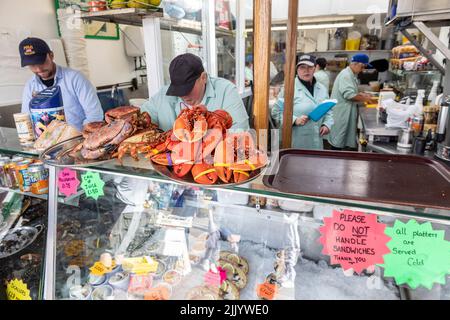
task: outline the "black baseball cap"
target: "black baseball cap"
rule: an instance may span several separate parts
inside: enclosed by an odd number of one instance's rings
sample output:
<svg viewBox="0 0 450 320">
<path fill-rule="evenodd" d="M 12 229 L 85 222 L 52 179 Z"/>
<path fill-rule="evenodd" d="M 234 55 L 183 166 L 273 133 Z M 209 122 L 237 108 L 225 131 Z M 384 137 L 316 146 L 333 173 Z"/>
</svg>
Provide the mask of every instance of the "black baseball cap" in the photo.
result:
<svg viewBox="0 0 450 320">
<path fill-rule="evenodd" d="M 313 67 L 316 65 L 316 57 L 311 55 L 301 55 L 299 59 L 297 64 L 297 68 L 298 68 L 300 64 L 301 66 L 302 64 L 307 65 Z"/>
<path fill-rule="evenodd" d="M 37 38 L 32 38 L 30 37 L 25 39 L 19 44 L 19 48 L 21 59 L 21 66 L 24 67 L 30 65 L 37 65 L 42 64 L 46 61 L 47 54 L 51 52 L 51 50 L 45 41 L 41 39 Z"/>
<path fill-rule="evenodd" d="M 194 86 L 196 81 L 201 75 L 204 71 L 202 60 L 197 56 L 193 54 L 187 53 L 178 56 L 172 60 L 169 69 L 171 83 L 165 95 L 171 96 L 175 96 L 180 97 L 188 95 L 192 90 Z"/>
</svg>

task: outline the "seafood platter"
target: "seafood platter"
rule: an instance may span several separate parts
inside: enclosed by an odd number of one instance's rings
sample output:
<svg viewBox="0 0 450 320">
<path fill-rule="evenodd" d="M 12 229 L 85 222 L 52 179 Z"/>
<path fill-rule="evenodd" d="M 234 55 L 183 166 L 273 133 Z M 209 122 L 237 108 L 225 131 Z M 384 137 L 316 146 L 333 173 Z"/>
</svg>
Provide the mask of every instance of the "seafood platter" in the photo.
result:
<svg viewBox="0 0 450 320">
<path fill-rule="evenodd" d="M 156 125 L 151 123 L 151 117 L 145 112 L 141 113 L 139 107 L 129 106 L 124 106 L 110 110 L 105 113 L 105 121 L 89 123 L 83 127 L 82 136 L 70 139 L 56 145 L 44 151 L 41 157 L 43 161 L 49 164 L 57 166 L 80 166 L 97 165 L 115 158 L 122 159 L 125 154 L 129 154 L 136 159 L 138 153 L 148 152 L 163 141 L 164 134 L 158 129 Z"/>
</svg>

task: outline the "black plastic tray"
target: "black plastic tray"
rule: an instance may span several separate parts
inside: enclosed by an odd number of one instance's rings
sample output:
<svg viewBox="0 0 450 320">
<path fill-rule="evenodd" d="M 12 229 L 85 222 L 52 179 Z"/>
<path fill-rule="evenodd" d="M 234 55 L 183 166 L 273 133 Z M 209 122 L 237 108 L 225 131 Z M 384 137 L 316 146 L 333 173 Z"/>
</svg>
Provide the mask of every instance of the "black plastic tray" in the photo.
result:
<svg viewBox="0 0 450 320">
<path fill-rule="evenodd" d="M 440 163 L 429 158 L 405 155 L 392 155 L 371 153 L 325 151 L 287 149 L 279 151 L 279 163 L 272 174 L 266 175 L 263 180 L 265 185 L 283 192 L 304 195 L 384 203 L 417 207 L 421 207 L 444 209 L 450 209 L 450 170 Z"/>
</svg>

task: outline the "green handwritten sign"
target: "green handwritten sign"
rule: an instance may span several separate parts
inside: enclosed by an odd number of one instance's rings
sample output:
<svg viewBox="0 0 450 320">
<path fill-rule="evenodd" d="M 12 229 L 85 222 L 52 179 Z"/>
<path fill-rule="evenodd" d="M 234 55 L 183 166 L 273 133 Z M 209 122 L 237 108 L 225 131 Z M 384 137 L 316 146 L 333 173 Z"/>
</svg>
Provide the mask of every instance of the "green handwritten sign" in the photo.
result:
<svg viewBox="0 0 450 320">
<path fill-rule="evenodd" d="M 99 197 L 104 195 L 104 190 L 103 192 L 104 184 L 105 184 L 101 178 L 98 172 L 87 172 L 81 176 L 82 180 L 81 187 L 85 192 L 86 196 L 98 200 Z"/>
<path fill-rule="evenodd" d="M 393 227 L 385 229 L 385 233 L 393 239 L 386 245 L 391 249 L 391 253 L 384 255 L 384 264 L 380 265 L 385 268 L 384 277 L 394 277 L 397 285 L 406 284 L 415 289 L 421 285 L 429 289 L 432 289 L 434 283 L 445 284 L 445 275 L 450 272 L 450 242 L 445 240 L 445 231 L 439 230 L 433 230 L 431 223 L 426 223 L 420 224 L 415 220 L 409 220 L 406 224 L 396 219 Z"/>
</svg>

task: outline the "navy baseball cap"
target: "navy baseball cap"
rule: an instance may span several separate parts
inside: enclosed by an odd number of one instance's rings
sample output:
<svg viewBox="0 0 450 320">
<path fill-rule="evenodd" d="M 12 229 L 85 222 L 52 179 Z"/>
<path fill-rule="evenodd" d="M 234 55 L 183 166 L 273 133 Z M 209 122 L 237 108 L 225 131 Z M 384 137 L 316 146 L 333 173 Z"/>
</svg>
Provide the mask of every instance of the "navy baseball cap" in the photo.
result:
<svg viewBox="0 0 450 320">
<path fill-rule="evenodd" d="M 369 62 L 369 57 L 365 54 L 355 54 L 351 59 L 350 63 L 351 62 L 356 62 L 365 64 L 366 67 L 373 68 L 371 64 Z"/>
<path fill-rule="evenodd" d="M 188 95 L 192 90 L 194 86 L 196 81 L 201 75 L 204 71 L 202 60 L 197 56 L 193 54 L 188 53 L 177 56 L 173 59 L 169 67 L 169 71 L 171 83 L 165 95 L 181 97 Z"/>
<path fill-rule="evenodd" d="M 311 55 L 301 55 L 299 59 L 297 64 L 297 68 L 301 65 L 306 65 L 312 67 L 314 67 L 316 64 L 316 57 Z"/>
<path fill-rule="evenodd" d="M 51 52 L 51 50 L 45 41 L 41 39 L 37 38 L 30 38 L 32 37 L 24 39 L 19 45 L 19 49 L 21 58 L 21 66 L 24 67 L 30 65 L 37 65 L 42 64 L 46 61 L 47 54 Z"/>
</svg>

